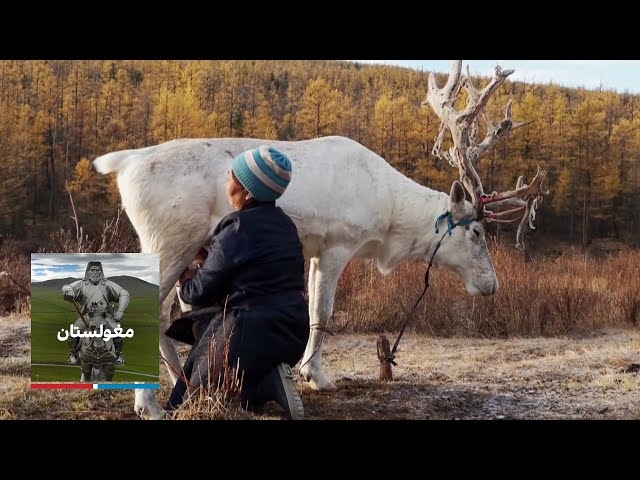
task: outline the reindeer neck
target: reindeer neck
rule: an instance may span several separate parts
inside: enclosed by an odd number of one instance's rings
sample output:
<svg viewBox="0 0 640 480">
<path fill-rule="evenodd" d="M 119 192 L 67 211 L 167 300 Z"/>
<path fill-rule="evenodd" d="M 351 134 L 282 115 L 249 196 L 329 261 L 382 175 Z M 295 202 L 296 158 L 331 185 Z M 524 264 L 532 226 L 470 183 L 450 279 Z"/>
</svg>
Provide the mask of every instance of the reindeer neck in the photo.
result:
<svg viewBox="0 0 640 480">
<path fill-rule="evenodd" d="M 428 252 L 434 248 L 439 236 L 435 232 L 435 222 L 439 215 L 446 211 L 449 197 L 446 193 L 433 190 L 418 184 L 404 176 L 395 186 L 393 214 L 390 228 L 378 259 L 378 266 L 381 271 L 389 271 L 405 260 L 418 259 L 424 258 Z"/>
</svg>

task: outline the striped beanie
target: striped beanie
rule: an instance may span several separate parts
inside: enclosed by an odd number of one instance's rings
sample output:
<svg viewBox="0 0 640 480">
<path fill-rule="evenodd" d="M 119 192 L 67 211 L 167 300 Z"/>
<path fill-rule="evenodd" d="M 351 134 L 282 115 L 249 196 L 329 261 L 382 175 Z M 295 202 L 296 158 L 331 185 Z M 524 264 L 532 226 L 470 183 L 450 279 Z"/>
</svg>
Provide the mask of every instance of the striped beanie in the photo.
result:
<svg viewBox="0 0 640 480">
<path fill-rule="evenodd" d="M 245 189 L 258 201 L 265 202 L 274 201 L 283 194 L 291 179 L 292 165 L 287 156 L 273 147 L 262 146 L 246 151 L 234 158 L 232 165 L 232 171 Z"/>
</svg>

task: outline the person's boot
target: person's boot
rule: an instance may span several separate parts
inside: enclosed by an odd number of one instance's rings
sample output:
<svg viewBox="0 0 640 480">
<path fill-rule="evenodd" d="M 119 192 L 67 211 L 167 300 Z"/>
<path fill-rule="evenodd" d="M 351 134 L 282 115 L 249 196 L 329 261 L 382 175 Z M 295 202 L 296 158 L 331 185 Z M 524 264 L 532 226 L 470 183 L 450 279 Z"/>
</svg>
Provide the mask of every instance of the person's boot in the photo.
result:
<svg viewBox="0 0 640 480">
<path fill-rule="evenodd" d="M 123 339 L 118 337 L 117 337 L 113 339 L 114 347 L 115 347 L 116 359 L 115 364 L 118 365 L 122 365 L 125 363 L 124 356 L 122 353 L 123 343 Z"/>
<path fill-rule="evenodd" d="M 296 388 L 290 366 L 286 363 L 280 363 L 261 381 L 259 388 L 259 397 L 261 401 L 256 402 L 257 406 L 266 401 L 273 400 L 277 402 L 283 409 L 285 413 L 285 417 L 290 420 L 300 420 L 304 418 L 304 410 L 302 400 Z"/>
<path fill-rule="evenodd" d="M 79 365 L 79 360 L 77 355 L 77 351 L 79 342 L 79 338 L 72 338 L 68 340 L 70 353 L 68 359 L 68 364 L 73 365 Z"/>
</svg>

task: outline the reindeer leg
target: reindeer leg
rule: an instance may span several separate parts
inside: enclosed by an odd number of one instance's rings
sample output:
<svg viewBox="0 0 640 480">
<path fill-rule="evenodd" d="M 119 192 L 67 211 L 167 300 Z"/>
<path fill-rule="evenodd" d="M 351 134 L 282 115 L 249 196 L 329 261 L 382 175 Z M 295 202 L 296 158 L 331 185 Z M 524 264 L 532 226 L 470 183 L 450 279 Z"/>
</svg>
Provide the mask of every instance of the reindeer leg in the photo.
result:
<svg viewBox="0 0 640 480">
<path fill-rule="evenodd" d="M 160 297 L 162 304 L 160 315 L 160 351 L 166 362 L 172 366 L 168 368 L 173 386 L 178 379 L 173 370 L 180 371 L 181 367 L 178 355 L 173 340 L 164 334 L 170 323 L 170 317 L 171 307 L 174 301 L 176 293 L 174 283 L 194 255 L 197 248 L 192 252 L 188 252 L 183 256 L 187 260 L 167 261 L 161 257 L 160 261 L 162 267 L 161 276 Z M 158 404 L 155 391 L 147 389 L 135 389 L 134 411 L 144 419 L 163 419 L 166 414 L 165 410 Z"/>
<path fill-rule="evenodd" d="M 160 316 L 160 350 L 162 357 L 168 361 L 177 371 L 180 371 L 180 361 L 173 340 L 164 334 L 170 323 L 170 311 L 176 295 L 175 288 L 169 294 L 162 304 Z M 140 416 L 145 419 L 162 419 L 165 415 L 164 409 L 158 404 L 155 391 L 147 389 L 136 389 L 134 411 Z M 177 377 L 172 368 L 168 368 L 172 384 L 175 385 Z"/>
<path fill-rule="evenodd" d="M 321 341 L 328 335 L 324 330 L 332 313 L 338 279 L 352 256 L 352 250 L 342 247 L 334 247 L 322 253 L 320 258 L 311 259 L 309 278 L 309 299 L 310 321 L 311 330 L 309 340 L 301 364 L 300 374 L 309 384 L 312 389 L 321 391 L 336 390 L 335 384 L 327 377 L 322 368 L 322 350 Z"/>
</svg>

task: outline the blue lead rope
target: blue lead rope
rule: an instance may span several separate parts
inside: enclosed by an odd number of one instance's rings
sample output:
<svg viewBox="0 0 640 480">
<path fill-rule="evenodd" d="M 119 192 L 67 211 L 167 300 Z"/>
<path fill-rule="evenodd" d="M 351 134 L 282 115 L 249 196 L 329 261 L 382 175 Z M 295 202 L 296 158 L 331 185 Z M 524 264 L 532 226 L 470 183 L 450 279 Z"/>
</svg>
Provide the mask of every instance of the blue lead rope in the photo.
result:
<svg viewBox="0 0 640 480">
<path fill-rule="evenodd" d="M 390 354 L 386 359 L 386 363 L 390 363 L 396 366 L 395 357 L 395 353 L 405 329 L 409 322 L 415 309 L 425 294 L 429 286 L 429 272 L 436 254 L 447 234 L 452 235 L 452 230 L 458 226 L 465 226 L 473 223 L 474 219 L 463 219 L 458 222 L 454 222 L 450 211 L 447 211 L 438 217 L 435 224 L 435 233 L 439 235 L 439 224 L 445 219 L 447 219 L 447 231 L 442 236 L 438 242 L 431 257 L 428 267 L 425 274 L 425 286 L 421 294 L 406 319 Z"/>
</svg>

